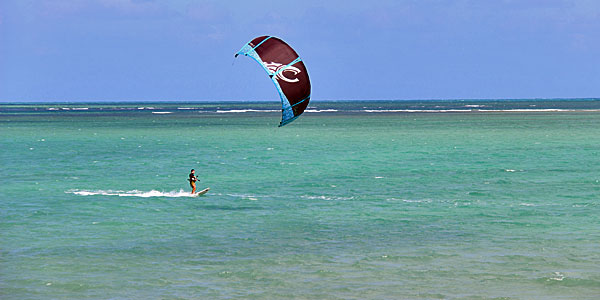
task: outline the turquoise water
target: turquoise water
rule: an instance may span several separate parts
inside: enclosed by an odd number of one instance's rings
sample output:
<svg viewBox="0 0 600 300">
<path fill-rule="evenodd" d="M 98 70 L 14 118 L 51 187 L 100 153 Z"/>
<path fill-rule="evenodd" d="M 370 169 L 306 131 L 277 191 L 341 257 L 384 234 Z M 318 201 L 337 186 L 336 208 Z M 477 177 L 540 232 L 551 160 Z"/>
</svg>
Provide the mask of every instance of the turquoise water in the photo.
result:
<svg viewBox="0 0 600 300">
<path fill-rule="evenodd" d="M 232 299 L 598 299 L 600 292 L 600 115 L 598 102 L 514 102 L 468 104 L 443 102 L 409 103 L 383 102 L 321 103 L 290 125 L 278 129 L 279 113 L 255 111 L 277 109 L 275 104 L 254 103 L 96 104 L 83 105 L 53 104 L 0 106 L 0 299 Z M 212 188 L 204 197 L 190 197 L 186 179 L 190 168 L 195 168 L 201 179 L 198 188 Z M 413 113 L 402 110 L 449 110 L 464 108 L 470 110 L 487 108 L 506 111 Z M 370 109 L 396 111 L 369 113 Z"/>
</svg>

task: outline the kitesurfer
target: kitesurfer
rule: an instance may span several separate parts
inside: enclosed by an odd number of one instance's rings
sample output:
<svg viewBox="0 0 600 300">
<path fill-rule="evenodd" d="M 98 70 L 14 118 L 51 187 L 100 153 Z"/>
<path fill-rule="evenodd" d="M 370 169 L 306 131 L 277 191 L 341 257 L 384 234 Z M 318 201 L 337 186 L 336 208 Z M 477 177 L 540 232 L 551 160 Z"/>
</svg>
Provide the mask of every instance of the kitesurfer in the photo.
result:
<svg viewBox="0 0 600 300">
<path fill-rule="evenodd" d="M 195 170 L 193 169 L 191 169 L 189 176 L 189 180 L 191 188 L 192 186 L 192 190 L 191 194 L 194 194 L 196 189 L 196 182 L 198 179 L 196 175 L 195 177 Z"/>
</svg>

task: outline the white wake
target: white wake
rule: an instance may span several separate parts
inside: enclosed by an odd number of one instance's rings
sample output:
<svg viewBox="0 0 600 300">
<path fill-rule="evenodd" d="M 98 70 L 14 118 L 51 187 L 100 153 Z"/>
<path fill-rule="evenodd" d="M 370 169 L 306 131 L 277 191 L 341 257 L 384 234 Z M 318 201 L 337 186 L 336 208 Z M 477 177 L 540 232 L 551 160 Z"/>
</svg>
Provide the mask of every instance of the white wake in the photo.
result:
<svg viewBox="0 0 600 300">
<path fill-rule="evenodd" d="M 132 197 L 141 197 L 145 198 L 152 197 L 195 197 L 189 191 L 185 191 L 181 189 L 178 191 L 169 191 L 167 192 L 154 190 L 148 191 L 130 190 L 132 191 L 110 190 L 86 190 L 73 189 L 64 192 L 83 196 L 87 196 L 102 195 L 109 196 Z"/>
</svg>

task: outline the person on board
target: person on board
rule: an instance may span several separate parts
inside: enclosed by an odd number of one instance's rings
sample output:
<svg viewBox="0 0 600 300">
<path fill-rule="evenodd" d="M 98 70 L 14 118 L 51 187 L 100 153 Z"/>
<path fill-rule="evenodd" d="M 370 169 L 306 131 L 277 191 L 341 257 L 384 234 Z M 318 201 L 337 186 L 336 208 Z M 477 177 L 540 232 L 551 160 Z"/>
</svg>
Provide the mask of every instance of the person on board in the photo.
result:
<svg viewBox="0 0 600 300">
<path fill-rule="evenodd" d="M 196 189 L 196 182 L 198 179 L 196 175 L 195 177 L 195 170 L 193 169 L 191 169 L 189 176 L 189 180 L 191 188 L 192 186 L 192 190 L 191 194 L 194 194 Z"/>
</svg>

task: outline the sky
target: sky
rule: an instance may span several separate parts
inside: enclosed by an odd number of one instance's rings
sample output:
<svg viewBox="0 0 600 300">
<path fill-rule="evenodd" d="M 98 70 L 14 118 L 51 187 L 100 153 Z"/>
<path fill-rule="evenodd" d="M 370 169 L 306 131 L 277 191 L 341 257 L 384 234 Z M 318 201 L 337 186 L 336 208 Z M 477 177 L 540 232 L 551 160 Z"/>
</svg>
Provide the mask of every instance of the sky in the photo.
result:
<svg viewBox="0 0 600 300">
<path fill-rule="evenodd" d="M 309 0 L 297 1 L 109 0 L 0 0 L 0 102 L 89 101 L 169 101 L 278 100 L 277 91 L 259 64 L 246 57 L 233 58 L 233 54 L 254 37 L 268 35 L 280 37 L 296 49 L 307 66 L 312 85 L 312 100 L 484 99 L 545 98 L 585 98 L 600 97 L 600 0 L 409 0 L 377 1 Z"/>
</svg>

